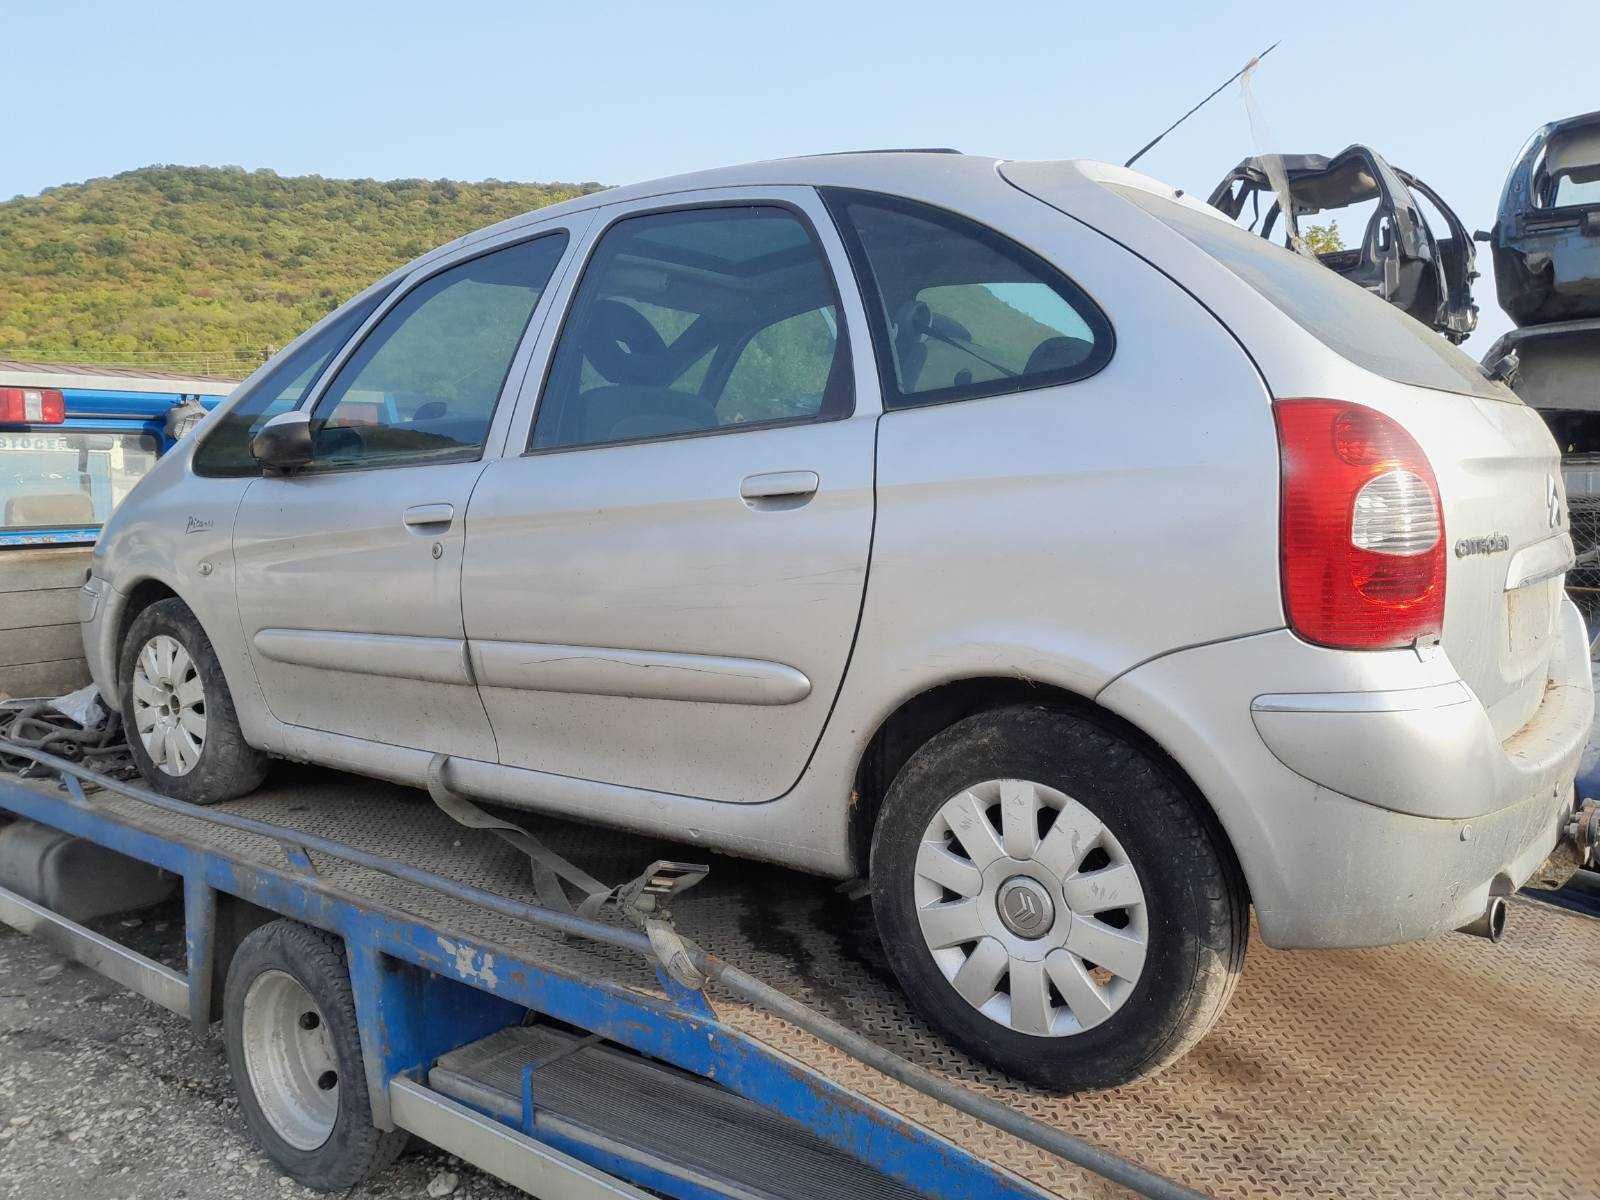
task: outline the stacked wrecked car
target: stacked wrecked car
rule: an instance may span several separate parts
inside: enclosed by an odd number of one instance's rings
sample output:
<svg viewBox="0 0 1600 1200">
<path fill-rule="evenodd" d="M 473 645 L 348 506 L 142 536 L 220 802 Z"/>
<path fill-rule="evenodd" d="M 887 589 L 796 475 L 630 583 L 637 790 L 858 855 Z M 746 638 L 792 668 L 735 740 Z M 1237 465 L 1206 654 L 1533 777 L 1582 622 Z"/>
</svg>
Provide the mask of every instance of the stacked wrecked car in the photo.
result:
<svg viewBox="0 0 1600 1200">
<path fill-rule="evenodd" d="M 1479 238 L 1488 242 L 1493 255 L 1499 304 L 1518 327 L 1499 339 L 1484 358 L 1485 368 L 1509 375 L 1517 393 L 1544 416 L 1563 452 L 1563 476 L 1578 559 L 1567 583 L 1590 617 L 1600 605 L 1600 111 L 1549 123 L 1536 131 L 1522 148 L 1506 180 L 1494 226 Z"/>
<path fill-rule="evenodd" d="M 1432 189 L 1367 146 L 1353 145 L 1335 155 L 1271 154 L 1245 159 L 1216 185 L 1208 202 L 1246 229 L 1310 257 L 1396 306 L 1456 344 L 1475 330 L 1479 313 L 1470 293 L 1477 272 L 1473 240 L 1488 242 L 1493 256 L 1498 302 L 1518 327 L 1498 340 L 1482 360 L 1484 374 L 1509 382 L 1521 398 L 1540 412 L 1562 450 L 1566 501 L 1578 557 L 1567 583 L 1593 624 L 1600 609 L 1600 111 L 1551 122 L 1537 130 L 1520 151 L 1507 178 L 1493 229 L 1470 236 L 1457 216 Z"/>
<path fill-rule="evenodd" d="M 1245 159 L 1215 187 L 1208 203 L 1263 238 L 1281 237 L 1285 247 L 1313 256 L 1336 272 L 1391 303 L 1456 343 L 1464 341 L 1477 326 L 1477 311 L 1470 288 L 1477 275 L 1474 245 L 1462 222 L 1432 189 L 1408 172 L 1393 167 L 1368 146 L 1352 145 L 1331 158 L 1317 154 L 1269 155 Z M 1350 246 L 1337 223 L 1341 214 L 1348 223 Z M 1434 211 L 1433 225 L 1424 214 L 1425 202 Z"/>
</svg>

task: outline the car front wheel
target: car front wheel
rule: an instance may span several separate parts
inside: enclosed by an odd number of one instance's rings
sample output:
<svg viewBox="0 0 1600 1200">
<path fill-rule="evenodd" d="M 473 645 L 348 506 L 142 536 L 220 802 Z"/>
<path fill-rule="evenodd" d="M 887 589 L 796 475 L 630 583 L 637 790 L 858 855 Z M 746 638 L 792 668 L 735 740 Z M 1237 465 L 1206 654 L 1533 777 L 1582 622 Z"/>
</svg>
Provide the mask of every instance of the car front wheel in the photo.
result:
<svg viewBox="0 0 1600 1200">
<path fill-rule="evenodd" d="M 210 804 L 241 796 L 255 789 L 265 777 L 268 759 L 245 742 L 216 652 L 191 610 L 180 600 L 173 598 L 148 606 L 134 620 L 123 643 L 119 672 L 122 711 L 131 753 L 144 779 L 157 791 L 191 803 Z"/>
<path fill-rule="evenodd" d="M 1113 1087 L 1160 1070 L 1187 1052 L 1219 1018 L 1239 974 L 1246 942 L 1247 909 L 1242 884 L 1197 801 L 1149 754 L 1118 733 L 1070 712 L 1019 705 L 969 717 L 934 738 L 911 757 L 890 789 L 878 821 L 871 858 L 874 909 L 889 960 L 913 1004 L 935 1026 L 974 1056 L 1029 1082 L 1064 1092 Z"/>
</svg>

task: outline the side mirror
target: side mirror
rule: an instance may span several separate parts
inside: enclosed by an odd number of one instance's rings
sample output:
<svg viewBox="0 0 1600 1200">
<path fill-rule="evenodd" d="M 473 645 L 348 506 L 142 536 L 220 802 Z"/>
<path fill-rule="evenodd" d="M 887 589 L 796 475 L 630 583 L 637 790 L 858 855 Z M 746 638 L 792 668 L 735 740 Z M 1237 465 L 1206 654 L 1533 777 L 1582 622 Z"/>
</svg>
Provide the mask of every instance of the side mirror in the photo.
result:
<svg viewBox="0 0 1600 1200">
<path fill-rule="evenodd" d="M 309 413 L 302 411 L 291 411 L 274 417 L 264 424 L 251 440 L 249 449 L 253 458 L 269 471 L 287 472 L 306 465 L 313 459 L 313 446 Z"/>
</svg>

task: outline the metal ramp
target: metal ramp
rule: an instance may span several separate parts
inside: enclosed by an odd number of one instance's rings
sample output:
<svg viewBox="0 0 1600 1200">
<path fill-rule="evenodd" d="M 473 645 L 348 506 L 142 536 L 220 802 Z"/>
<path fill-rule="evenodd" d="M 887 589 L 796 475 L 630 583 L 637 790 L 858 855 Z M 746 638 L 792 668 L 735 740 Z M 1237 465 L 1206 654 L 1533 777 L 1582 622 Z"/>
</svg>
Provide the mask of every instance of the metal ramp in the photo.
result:
<svg viewBox="0 0 1600 1200">
<path fill-rule="evenodd" d="M 799 1125 L 689 1074 L 544 1025 L 506 1029 L 442 1057 L 427 1077 L 431 1089 L 523 1128 L 535 1127 L 546 1140 L 569 1148 L 585 1145 L 635 1159 L 650 1169 L 749 1200 L 915 1200 L 916 1193 L 863 1167 Z"/>
</svg>

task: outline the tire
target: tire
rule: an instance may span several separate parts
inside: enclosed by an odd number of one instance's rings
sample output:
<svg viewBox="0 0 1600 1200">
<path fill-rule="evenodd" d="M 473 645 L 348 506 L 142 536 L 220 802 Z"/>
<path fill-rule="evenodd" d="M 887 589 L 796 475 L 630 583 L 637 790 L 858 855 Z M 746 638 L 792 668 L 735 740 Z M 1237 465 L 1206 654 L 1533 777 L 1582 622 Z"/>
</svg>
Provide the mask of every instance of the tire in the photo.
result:
<svg viewBox="0 0 1600 1200">
<path fill-rule="evenodd" d="M 243 796 L 258 787 L 267 773 L 269 758 L 246 744 L 219 660 L 211 643 L 192 611 L 180 599 L 170 598 L 146 607 L 135 617 L 122 644 L 119 668 L 121 709 L 132 755 L 146 783 L 161 793 L 193 804 L 208 805 Z M 140 729 L 154 720 L 148 731 Z"/>
<path fill-rule="evenodd" d="M 1222 1014 L 1238 979 L 1247 942 L 1248 905 L 1242 881 L 1204 803 L 1126 737 L 1071 712 L 1039 706 L 1015 706 L 967 717 L 930 740 L 908 759 L 889 790 L 876 824 L 870 859 L 874 912 L 888 959 L 915 1009 L 932 1025 L 973 1056 L 1029 1083 L 1065 1093 L 1115 1087 L 1164 1069 L 1198 1043 Z"/>
<path fill-rule="evenodd" d="M 244 1120 L 258 1144 L 282 1171 L 303 1185 L 319 1191 L 347 1191 L 396 1160 L 409 1139 L 403 1131 L 381 1132 L 373 1123 L 352 991 L 340 941 L 291 920 L 279 920 L 255 930 L 240 944 L 228 972 L 224 1005 L 224 1035 L 229 1066 Z"/>
</svg>

